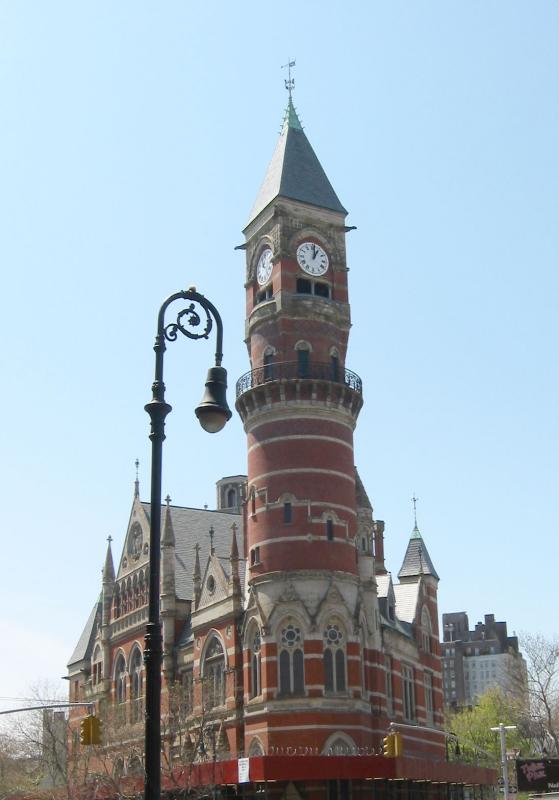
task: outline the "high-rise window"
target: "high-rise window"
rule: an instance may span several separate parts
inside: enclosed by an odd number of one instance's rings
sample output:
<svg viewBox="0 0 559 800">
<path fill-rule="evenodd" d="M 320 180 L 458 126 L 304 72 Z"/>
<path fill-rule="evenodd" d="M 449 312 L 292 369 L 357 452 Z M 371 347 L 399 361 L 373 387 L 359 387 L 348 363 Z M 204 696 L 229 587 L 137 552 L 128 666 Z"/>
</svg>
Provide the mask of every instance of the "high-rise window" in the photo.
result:
<svg viewBox="0 0 559 800">
<path fill-rule="evenodd" d="M 131 666 L 132 684 L 131 688 L 132 694 L 132 705 L 131 714 L 133 722 L 137 722 L 142 720 L 143 716 L 143 660 L 141 651 L 136 647 L 131 660 Z"/>
<path fill-rule="evenodd" d="M 309 377 L 309 372 L 310 354 L 308 349 L 298 349 L 297 352 L 298 377 L 303 378 Z"/>
<path fill-rule="evenodd" d="M 324 677 L 325 692 L 342 692 L 346 690 L 346 658 L 344 644 L 344 636 L 340 626 L 334 623 L 330 623 L 326 627 L 323 633 L 324 648 L 323 653 Z"/>
<path fill-rule="evenodd" d="M 215 636 L 210 643 L 205 654 L 202 672 L 203 684 L 204 708 L 208 710 L 217 706 L 224 705 L 225 701 L 225 658 L 223 648 L 220 642 Z"/>
<path fill-rule="evenodd" d="M 274 353 L 269 351 L 264 353 L 263 360 L 263 377 L 264 381 L 268 381 L 273 380 L 274 375 L 273 372 L 273 367 Z"/>
<path fill-rule="evenodd" d="M 403 708 L 404 718 L 408 720 L 415 720 L 415 699 L 414 676 L 413 667 L 403 664 L 401 668 L 402 676 Z"/>
<path fill-rule="evenodd" d="M 433 692 L 432 677 L 431 673 L 425 673 L 424 678 L 425 700 L 426 717 L 428 722 L 433 722 L 434 707 L 433 702 Z"/>
<path fill-rule="evenodd" d="M 304 694 L 305 683 L 304 678 L 304 665 L 303 642 L 300 628 L 290 623 L 285 626 L 281 632 L 279 660 L 279 693 L 283 696 Z"/>
<path fill-rule="evenodd" d="M 387 712 L 390 717 L 394 711 L 393 704 L 393 694 L 392 671 L 392 664 L 390 656 L 385 656 L 385 689 Z"/>
<path fill-rule="evenodd" d="M 291 502 L 285 502 L 283 506 L 283 511 L 284 523 L 291 523 L 292 521 L 292 506 Z"/>
<path fill-rule="evenodd" d="M 251 698 L 259 696 L 262 692 L 261 685 L 261 639 L 260 634 L 257 630 L 252 638 L 250 653 L 250 696 Z"/>
</svg>

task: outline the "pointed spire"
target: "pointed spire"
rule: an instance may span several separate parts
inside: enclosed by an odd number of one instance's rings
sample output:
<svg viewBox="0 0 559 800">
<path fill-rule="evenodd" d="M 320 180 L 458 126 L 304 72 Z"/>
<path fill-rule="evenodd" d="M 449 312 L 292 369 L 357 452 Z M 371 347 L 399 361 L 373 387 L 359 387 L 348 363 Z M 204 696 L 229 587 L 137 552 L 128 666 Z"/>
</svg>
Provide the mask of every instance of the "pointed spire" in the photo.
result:
<svg viewBox="0 0 559 800">
<path fill-rule="evenodd" d="M 210 555 L 214 555 L 215 551 L 214 544 L 214 538 L 215 532 L 213 526 L 210 526 L 209 532 L 208 534 L 210 541 Z"/>
<path fill-rule="evenodd" d="M 175 544 L 175 539 L 170 506 L 171 499 L 169 495 L 165 498 L 166 504 L 165 517 L 163 534 L 161 542 L 161 546 L 166 546 L 173 547 Z"/>
<path fill-rule="evenodd" d="M 135 461 L 136 475 L 134 487 L 134 496 L 135 498 L 139 498 L 139 467 L 140 463 L 137 457 Z"/>
<path fill-rule="evenodd" d="M 421 535 L 417 523 L 417 510 L 416 506 L 419 499 L 415 496 L 415 492 L 412 498 L 414 513 L 414 527 L 412 533 L 412 538 L 417 538 L 421 539 Z"/>
<path fill-rule="evenodd" d="M 281 133 L 263 182 L 250 215 L 248 225 L 277 197 L 283 197 L 311 205 L 332 210 L 346 215 L 347 211 L 340 202 L 304 132 L 292 100 L 292 91 L 295 83 L 289 72 L 289 79 L 285 82 L 289 93 L 288 103 L 283 122 Z M 293 61 L 284 66 L 294 66 Z"/>
<path fill-rule="evenodd" d="M 231 526 L 232 534 L 232 538 L 230 558 L 231 561 L 239 561 L 239 554 L 236 534 L 237 528 L 236 522 Z"/>
<path fill-rule="evenodd" d="M 201 594 L 201 569 L 199 552 L 200 550 L 200 545 L 196 542 L 195 549 L 195 560 L 193 574 L 193 581 L 194 603 L 196 609 L 198 606 Z"/>
<path fill-rule="evenodd" d="M 115 573 L 111 547 L 112 537 L 109 535 L 107 539 L 108 544 L 104 566 L 102 571 L 102 575 L 103 583 L 112 583 L 115 579 Z"/>
<path fill-rule="evenodd" d="M 398 574 L 398 579 L 416 577 L 422 575 L 430 575 L 439 581 L 439 577 L 434 567 L 425 544 L 418 527 L 417 522 L 416 506 L 418 499 L 415 495 L 412 499 L 414 510 L 414 527 L 408 545 L 401 568 Z"/>
<path fill-rule="evenodd" d="M 240 595 L 241 589 L 239 570 L 239 555 L 236 532 L 237 534 L 237 526 L 234 522 L 231 527 L 232 535 L 230 558 L 231 567 L 230 580 L 229 582 L 234 594 Z"/>
</svg>

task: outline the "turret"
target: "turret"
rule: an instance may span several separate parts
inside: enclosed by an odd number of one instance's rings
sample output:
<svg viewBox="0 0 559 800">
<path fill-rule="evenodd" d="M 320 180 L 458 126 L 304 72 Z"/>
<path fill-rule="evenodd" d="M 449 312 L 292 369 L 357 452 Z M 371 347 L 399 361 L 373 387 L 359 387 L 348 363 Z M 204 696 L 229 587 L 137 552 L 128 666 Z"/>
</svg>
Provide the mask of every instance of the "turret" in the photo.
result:
<svg viewBox="0 0 559 800">
<path fill-rule="evenodd" d="M 269 718 L 258 719 L 258 735 L 269 746 L 297 745 L 289 727 L 298 724 L 309 731 L 301 743 L 313 743 L 321 752 L 329 736 L 345 724 L 357 731 L 367 728 L 363 719 L 361 653 L 374 634 L 374 564 L 370 549 L 371 510 L 359 514 L 352 434 L 363 402 L 360 378 L 345 367 L 350 322 L 345 241 L 345 211 L 307 138 L 293 104 L 290 93 L 280 137 L 244 232 L 246 259 L 246 342 L 252 369 L 237 382 L 237 407 L 247 435 L 248 471 L 246 502 L 246 533 L 250 606 L 248 632 L 262 631 L 263 671 L 261 697 L 279 704 Z M 319 714 L 323 697 L 328 696 L 328 721 L 308 715 L 311 707 Z M 367 590 L 361 592 L 359 555 L 363 533 L 363 569 L 367 576 Z M 280 706 L 286 721 L 277 722 Z M 244 735 L 250 741 L 250 724 Z"/>
</svg>

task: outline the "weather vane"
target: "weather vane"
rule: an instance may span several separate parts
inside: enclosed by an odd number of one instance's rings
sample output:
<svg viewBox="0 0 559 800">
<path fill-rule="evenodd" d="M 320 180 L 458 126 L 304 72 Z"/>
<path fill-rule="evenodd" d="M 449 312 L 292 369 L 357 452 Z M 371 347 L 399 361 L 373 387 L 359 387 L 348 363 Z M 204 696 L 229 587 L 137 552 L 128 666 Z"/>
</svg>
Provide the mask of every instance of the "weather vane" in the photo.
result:
<svg viewBox="0 0 559 800">
<path fill-rule="evenodd" d="M 296 65 L 296 61 L 289 59 L 287 64 L 281 66 L 288 69 L 288 78 L 284 82 L 289 95 L 290 102 L 292 97 L 292 92 L 295 86 L 295 81 L 291 74 L 291 68 Z"/>
<path fill-rule="evenodd" d="M 414 510 L 414 523 L 416 528 L 417 528 L 417 524 L 416 505 L 419 498 L 416 497 L 414 492 L 414 497 L 413 495 L 412 499 Z"/>
</svg>

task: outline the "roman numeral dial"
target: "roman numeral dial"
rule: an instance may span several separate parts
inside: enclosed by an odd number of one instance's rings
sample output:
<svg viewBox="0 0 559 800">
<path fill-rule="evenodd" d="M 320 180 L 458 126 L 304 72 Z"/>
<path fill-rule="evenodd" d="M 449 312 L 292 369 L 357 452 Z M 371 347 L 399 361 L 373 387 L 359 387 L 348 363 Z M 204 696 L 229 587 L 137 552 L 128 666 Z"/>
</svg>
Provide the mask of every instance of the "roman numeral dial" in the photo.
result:
<svg viewBox="0 0 559 800">
<path fill-rule="evenodd" d="M 299 265 L 303 271 L 310 275 L 317 276 L 323 275 L 328 269 L 329 261 L 327 254 L 322 247 L 314 242 L 307 241 L 300 244 L 297 250 L 297 260 Z"/>
</svg>

